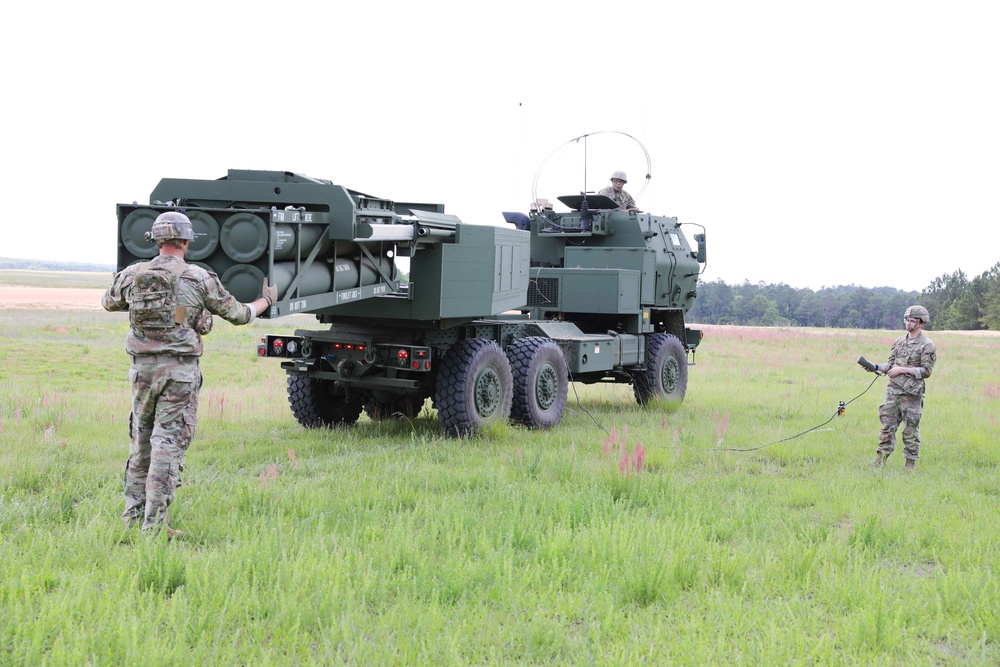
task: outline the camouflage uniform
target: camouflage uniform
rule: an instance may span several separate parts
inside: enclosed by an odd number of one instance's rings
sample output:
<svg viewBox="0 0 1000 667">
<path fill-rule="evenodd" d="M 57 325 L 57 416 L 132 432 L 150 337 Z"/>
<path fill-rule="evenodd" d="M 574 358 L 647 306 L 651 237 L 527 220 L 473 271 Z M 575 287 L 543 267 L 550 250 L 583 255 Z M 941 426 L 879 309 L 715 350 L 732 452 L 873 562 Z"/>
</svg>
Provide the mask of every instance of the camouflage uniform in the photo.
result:
<svg viewBox="0 0 1000 667">
<path fill-rule="evenodd" d="M 623 189 L 617 193 L 613 186 L 609 185 L 598 192 L 598 194 L 606 196 L 613 200 L 618 205 L 619 209 L 625 210 L 635 207 L 635 201 L 629 193 Z"/>
<path fill-rule="evenodd" d="M 920 368 L 921 378 L 906 373 L 890 378 L 887 386 L 885 403 L 879 408 L 879 415 L 882 426 L 879 437 L 878 453 L 886 458 L 894 451 L 896 432 L 901 422 L 903 423 L 902 439 L 904 444 L 904 455 L 907 460 L 914 461 L 918 459 L 920 446 L 919 423 L 922 415 L 923 397 L 925 389 L 925 379 L 931 375 L 937 359 L 936 348 L 932 341 L 922 331 L 915 337 L 904 335 L 899 337 L 893 343 L 885 370 L 898 366 Z"/>
<path fill-rule="evenodd" d="M 167 510 L 179 485 L 186 452 L 196 430 L 198 397 L 202 382 L 198 359 L 204 351 L 201 336 L 211 330 L 211 314 L 217 315 L 236 325 L 248 324 L 256 318 L 252 306 L 240 302 L 225 290 L 216 274 L 198 266 L 186 264 L 178 279 L 174 297 L 180 322 L 171 329 L 145 330 L 131 326 L 125 347 L 133 362 L 128 374 L 133 390 L 130 451 L 125 473 L 125 508 L 123 518 L 127 526 L 142 518 L 144 531 L 168 522 Z M 118 273 L 102 299 L 103 308 L 111 312 L 126 310 L 130 305 L 135 278 L 143 265 L 135 264 Z M 149 266 L 175 268 L 184 261 L 177 256 L 161 254 L 150 261 Z"/>
</svg>

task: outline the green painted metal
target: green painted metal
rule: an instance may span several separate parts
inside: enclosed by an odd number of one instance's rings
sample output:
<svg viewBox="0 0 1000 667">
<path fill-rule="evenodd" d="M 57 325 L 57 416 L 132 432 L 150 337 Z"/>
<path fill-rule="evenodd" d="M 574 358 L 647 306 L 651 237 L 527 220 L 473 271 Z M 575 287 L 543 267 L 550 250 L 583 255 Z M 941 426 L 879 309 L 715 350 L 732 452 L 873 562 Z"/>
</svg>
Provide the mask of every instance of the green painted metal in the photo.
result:
<svg viewBox="0 0 1000 667">
<path fill-rule="evenodd" d="M 181 209 L 200 225 L 188 256 L 221 275 L 226 286 L 244 300 L 256 299 L 250 280 L 265 277 L 279 286 L 279 299 L 267 316 L 309 312 L 326 322 L 363 317 L 373 322 L 438 328 L 524 306 L 526 300 L 531 237 L 525 232 L 496 226 L 463 224 L 457 217 L 444 213 L 443 204 L 397 203 L 291 172 L 230 170 L 225 178 L 214 180 L 163 178 L 150 195 L 150 205 L 119 205 L 119 268 L 156 254 L 156 248 L 143 237 L 156 215 L 165 210 Z M 408 257 L 412 278 L 405 281 L 395 258 Z"/>
<path fill-rule="evenodd" d="M 676 218 L 585 207 L 583 195 L 559 198 L 571 210 L 558 213 L 549 208 L 528 214 L 528 229 L 464 222 L 435 203 L 394 202 L 293 172 L 234 170 L 217 180 L 163 178 L 153 191 L 148 204 L 118 204 L 118 268 L 155 256 L 157 248 L 143 237 L 159 212 L 182 209 L 190 216 L 195 233 L 187 258 L 217 273 L 226 287 L 242 302 L 258 298 L 264 278 L 278 286 L 278 300 L 264 317 L 312 313 L 328 330 L 297 330 L 299 355 L 282 363 L 287 372 L 333 387 L 346 406 L 375 399 L 387 404 L 430 397 L 442 381 L 437 370 L 459 350 L 472 365 L 485 348 L 474 339 L 490 340 L 492 362 L 476 373 L 466 393 L 481 418 L 508 396 L 509 370 L 496 360 L 496 345 L 504 352 L 529 335 L 550 339 L 560 347 L 573 381 L 637 383 L 673 386 L 687 379 L 676 362 L 650 381 L 647 354 L 656 354 L 668 339 L 691 358 L 702 333 L 687 327 L 683 318 L 696 299 L 698 277 L 706 256 L 705 233 L 695 234 L 696 247 L 691 247 Z M 541 409 L 564 389 L 551 371 L 538 374 L 533 392 Z M 457 382 L 465 371 L 456 361 L 444 375 Z M 258 353 L 272 357 L 266 341 Z M 424 357 L 410 359 L 409 352 L 419 350 Z M 455 399 L 455 386 L 442 394 Z"/>
</svg>

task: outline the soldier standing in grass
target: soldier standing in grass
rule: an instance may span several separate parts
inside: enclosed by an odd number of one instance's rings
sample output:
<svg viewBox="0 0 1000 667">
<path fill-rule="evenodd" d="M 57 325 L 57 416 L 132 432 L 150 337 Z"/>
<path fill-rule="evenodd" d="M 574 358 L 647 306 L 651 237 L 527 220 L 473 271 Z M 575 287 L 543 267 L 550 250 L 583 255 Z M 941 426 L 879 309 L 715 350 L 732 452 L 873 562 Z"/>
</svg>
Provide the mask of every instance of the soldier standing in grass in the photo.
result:
<svg viewBox="0 0 1000 667">
<path fill-rule="evenodd" d="M 141 520 L 144 533 L 165 527 L 169 538 L 182 534 L 168 527 L 168 508 L 180 483 L 186 451 L 195 433 L 198 396 L 202 381 L 198 358 L 203 354 L 202 336 L 211 331 L 213 313 L 236 325 L 249 324 L 276 300 L 276 288 L 264 281 L 263 296 L 250 303 L 242 303 L 228 293 L 215 273 L 183 261 L 194 235 L 190 219 L 181 212 L 171 211 L 159 214 L 146 238 L 157 243 L 160 254 L 148 262 L 133 264 L 117 274 L 101 302 L 108 312 L 128 310 L 131 325 L 125 347 L 132 360 L 129 376 L 132 387 L 131 446 L 125 474 L 123 519 L 127 527 Z"/>
<path fill-rule="evenodd" d="M 925 307 L 915 305 L 908 308 L 903 315 L 907 333 L 894 341 L 886 364 L 877 364 L 876 369 L 889 375 L 885 403 L 879 408 L 879 416 L 882 424 L 875 462 L 876 467 L 883 465 L 894 450 L 896 432 L 901 422 L 904 426 L 902 433 L 906 469 L 912 470 L 919 456 L 920 440 L 919 431 L 925 387 L 925 379 L 931 375 L 937 359 L 935 344 L 922 332 L 929 321 L 929 314 Z"/>
</svg>

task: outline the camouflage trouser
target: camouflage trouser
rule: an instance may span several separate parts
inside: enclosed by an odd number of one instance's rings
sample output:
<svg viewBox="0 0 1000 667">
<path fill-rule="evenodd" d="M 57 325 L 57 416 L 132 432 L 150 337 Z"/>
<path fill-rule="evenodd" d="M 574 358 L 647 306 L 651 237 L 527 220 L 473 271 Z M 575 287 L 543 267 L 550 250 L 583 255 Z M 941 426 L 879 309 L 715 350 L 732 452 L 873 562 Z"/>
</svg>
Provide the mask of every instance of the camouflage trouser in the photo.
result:
<svg viewBox="0 0 1000 667">
<path fill-rule="evenodd" d="M 197 385 L 192 394 L 184 413 L 184 426 L 182 430 L 183 441 L 180 444 L 180 458 L 178 468 L 178 475 L 175 486 L 179 488 L 182 484 L 181 475 L 185 469 L 187 451 L 195 435 L 197 424 L 197 414 L 200 391 L 202 383 L 202 377 L 199 372 L 197 380 Z"/>
<path fill-rule="evenodd" d="M 906 459 L 917 460 L 919 456 L 920 441 L 919 426 L 922 414 L 923 398 L 903 393 L 888 393 L 885 402 L 879 409 L 879 415 L 882 426 L 879 436 L 879 443 L 877 451 L 887 456 L 893 452 L 895 448 L 896 431 L 901 423 L 903 424 L 902 438 L 904 446 L 904 455 Z"/>
<path fill-rule="evenodd" d="M 133 393 L 130 454 L 126 467 L 124 488 L 125 504 L 123 518 L 127 526 L 142 517 L 143 529 L 150 529 L 168 521 L 167 509 L 180 482 L 180 472 L 183 467 L 186 451 L 195 432 L 197 404 L 201 381 L 200 370 L 196 359 L 190 358 L 184 363 L 180 359 L 158 356 L 133 364 L 129 372 Z"/>
</svg>

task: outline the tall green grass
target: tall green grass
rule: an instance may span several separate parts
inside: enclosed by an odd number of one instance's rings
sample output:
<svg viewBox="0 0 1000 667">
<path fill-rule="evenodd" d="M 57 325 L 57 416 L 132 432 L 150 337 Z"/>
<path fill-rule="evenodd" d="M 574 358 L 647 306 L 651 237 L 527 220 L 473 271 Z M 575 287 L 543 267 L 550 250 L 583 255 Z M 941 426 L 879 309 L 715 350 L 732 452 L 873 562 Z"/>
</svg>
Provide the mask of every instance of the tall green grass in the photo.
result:
<svg viewBox="0 0 1000 667">
<path fill-rule="evenodd" d="M 417 420 L 374 423 L 364 418 L 351 430 L 305 431 L 288 412 L 281 368 L 253 354 L 257 336 L 315 324 L 307 318 L 218 327 L 207 339 L 199 429 L 171 518 L 185 537 L 168 543 L 121 527 L 121 478 L 127 447 L 126 316 L 120 314 L 0 310 L 0 335 L 8 343 L 0 381 L 0 665 L 265 664 L 726 664 L 917 665 L 996 664 L 1000 659 L 999 513 L 1000 338 L 930 332 L 939 347 L 939 366 L 929 382 L 917 472 L 906 475 L 898 452 L 884 469 L 872 469 L 884 378 L 824 427 L 794 439 L 741 453 L 815 427 L 864 390 L 873 378 L 854 363 L 859 354 L 882 360 L 896 332 L 708 328 L 680 409 L 638 408 L 628 386 L 573 386 L 563 424 L 543 433 L 506 425 L 464 441 L 443 438 L 429 404 Z"/>
</svg>

